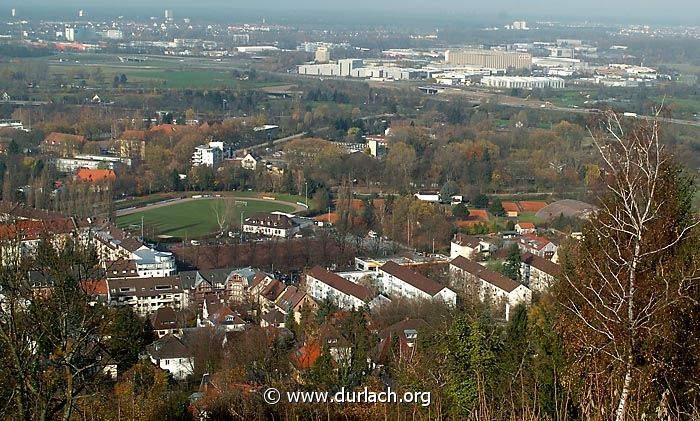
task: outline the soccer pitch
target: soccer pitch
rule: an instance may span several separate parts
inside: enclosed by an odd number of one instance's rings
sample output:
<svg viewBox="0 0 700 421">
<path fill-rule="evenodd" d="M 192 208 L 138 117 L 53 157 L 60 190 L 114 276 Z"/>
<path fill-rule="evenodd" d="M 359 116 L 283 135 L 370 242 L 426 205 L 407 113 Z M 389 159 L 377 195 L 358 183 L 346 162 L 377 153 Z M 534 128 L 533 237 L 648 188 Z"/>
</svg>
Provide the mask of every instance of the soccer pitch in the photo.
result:
<svg viewBox="0 0 700 421">
<path fill-rule="evenodd" d="M 224 215 L 224 203 L 219 202 L 224 198 L 203 198 L 180 203 L 175 203 L 151 209 L 146 208 L 142 211 L 123 216 L 117 218 L 117 225 L 121 228 L 134 232 L 140 232 L 142 218 L 146 235 L 167 235 L 184 239 L 197 239 L 218 232 L 219 228 L 215 208 L 218 208 L 219 214 Z M 257 212 L 270 212 L 274 211 L 293 212 L 295 208 L 286 204 L 274 201 L 248 200 L 241 198 L 234 201 L 230 200 L 229 203 L 234 204 L 233 209 L 229 210 L 226 222 L 230 231 L 239 225 L 242 211 L 244 219 Z"/>
</svg>

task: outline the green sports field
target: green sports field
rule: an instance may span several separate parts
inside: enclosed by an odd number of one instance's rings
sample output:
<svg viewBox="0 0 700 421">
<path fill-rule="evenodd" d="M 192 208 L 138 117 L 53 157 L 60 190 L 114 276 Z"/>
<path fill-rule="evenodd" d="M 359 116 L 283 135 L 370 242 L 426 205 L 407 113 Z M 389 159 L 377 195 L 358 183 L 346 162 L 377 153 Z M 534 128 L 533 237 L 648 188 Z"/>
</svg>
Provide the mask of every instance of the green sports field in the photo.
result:
<svg viewBox="0 0 700 421">
<path fill-rule="evenodd" d="M 218 206 L 220 214 L 224 213 L 222 199 L 213 198 L 209 199 L 200 199 L 149 209 L 116 218 L 118 226 L 128 231 L 139 232 L 143 216 L 144 230 L 147 237 L 154 237 L 158 235 L 166 235 L 186 239 L 200 238 L 217 232 L 219 227 L 214 207 Z M 230 230 L 240 224 L 241 211 L 244 219 L 257 212 L 269 212 L 273 211 L 292 212 L 293 208 L 288 205 L 273 201 L 259 201 L 247 200 L 247 207 L 237 203 L 229 212 L 228 223 Z"/>
</svg>

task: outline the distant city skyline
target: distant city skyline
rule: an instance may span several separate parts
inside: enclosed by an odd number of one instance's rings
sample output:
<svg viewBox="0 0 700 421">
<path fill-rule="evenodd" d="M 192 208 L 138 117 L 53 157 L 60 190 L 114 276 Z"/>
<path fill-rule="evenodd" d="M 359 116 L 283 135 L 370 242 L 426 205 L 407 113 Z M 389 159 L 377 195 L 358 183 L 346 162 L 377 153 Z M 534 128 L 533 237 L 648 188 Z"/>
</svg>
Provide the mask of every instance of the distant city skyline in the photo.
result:
<svg viewBox="0 0 700 421">
<path fill-rule="evenodd" d="M 424 16 L 426 20 L 460 20 L 490 23 L 498 23 L 509 20 L 529 20 L 598 21 L 606 23 L 671 24 L 698 24 L 697 17 L 700 13 L 700 6 L 694 0 L 668 0 L 662 9 L 648 1 L 621 0 L 614 2 L 600 0 L 576 1 L 572 0 L 523 2 L 512 0 L 499 1 L 495 4 L 484 2 L 466 2 L 458 0 L 446 0 L 429 4 L 415 0 L 389 0 L 381 2 L 366 0 L 339 3 L 320 0 L 300 0 L 293 2 L 282 0 L 262 0 L 255 3 L 238 4 L 223 0 L 207 0 L 197 3 L 195 8 L 192 2 L 181 0 L 157 0 L 146 3 L 135 0 L 123 0 L 117 4 L 97 4 L 85 1 L 68 0 L 59 3 L 45 0 L 24 0 L 6 4 L 4 14 L 9 17 L 11 8 L 16 8 L 18 16 L 47 15 L 57 12 L 63 16 L 73 14 L 77 17 L 78 9 L 84 9 L 86 18 L 123 15 L 132 16 L 162 16 L 165 9 L 172 9 L 178 19 L 186 16 L 238 20 L 265 15 L 278 20 L 314 20 L 325 18 L 333 22 L 354 20 L 361 17 L 373 22 L 405 16 Z M 366 13 L 376 11 L 376 15 Z"/>
</svg>

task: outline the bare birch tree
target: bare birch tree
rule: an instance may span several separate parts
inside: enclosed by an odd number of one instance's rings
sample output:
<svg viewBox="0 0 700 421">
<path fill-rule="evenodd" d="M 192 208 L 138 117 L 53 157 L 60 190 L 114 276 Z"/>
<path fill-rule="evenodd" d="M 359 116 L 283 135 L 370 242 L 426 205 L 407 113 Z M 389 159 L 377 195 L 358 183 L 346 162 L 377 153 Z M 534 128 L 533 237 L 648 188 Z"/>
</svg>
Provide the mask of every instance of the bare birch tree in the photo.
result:
<svg viewBox="0 0 700 421">
<path fill-rule="evenodd" d="M 233 221 L 232 220 L 234 215 L 235 199 L 231 197 L 226 198 L 210 200 L 210 206 L 217 222 L 217 225 L 221 234 L 225 233 Z"/>
<path fill-rule="evenodd" d="M 565 270 L 554 292 L 564 310 L 560 328 L 573 363 L 573 374 L 581 378 L 581 405 L 587 419 L 637 419 L 658 409 L 661 391 L 674 392 L 668 379 L 677 362 L 659 350 L 669 347 L 682 353 L 683 345 L 673 331 L 679 327 L 675 322 L 697 304 L 698 288 L 697 221 L 691 212 L 692 184 L 671 161 L 660 141 L 660 128 L 657 118 L 633 124 L 613 113 L 607 113 L 600 132 L 592 136 L 602 160 L 607 191 L 600 199 L 600 208 L 584 232 L 584 239 L 571 247 L 564 260 Z M 692 373 L 678 373 L 691 379 Z"/>
</svg>

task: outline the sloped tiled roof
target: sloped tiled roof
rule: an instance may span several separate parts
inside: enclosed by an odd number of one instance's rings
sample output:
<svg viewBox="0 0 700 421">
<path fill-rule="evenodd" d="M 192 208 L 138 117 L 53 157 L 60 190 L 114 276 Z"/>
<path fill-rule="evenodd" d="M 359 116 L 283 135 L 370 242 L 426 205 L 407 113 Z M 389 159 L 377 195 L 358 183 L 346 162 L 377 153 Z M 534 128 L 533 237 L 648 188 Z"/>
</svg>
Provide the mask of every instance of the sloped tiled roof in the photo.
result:
<svg viewBox="0 0 700 421">
<path fill-rule="evenodd" d="M 483 266 L 476 262 L 467 259 L 462 256 L 459 256 L 451 261 L 451 266 L 452 265 L 498 288 L 509 293 L 516 289 L 520 285 L 519 283 Z"/>
<path fill-rule="evenodd" d="M 558 276 L 561 272 L 561 266 L 555 263 L 550 260 L 537 256 L 530 253 L 524 253 L 522 260 L 525 263 L 533 267 L 552 276 Z"/>
<path fill-rule="evenodd" d="M 361 285 L 352 282 L 319 266 L 316 266 L 307 272 L 308 275 L 318 280 L 347 295 L 352 296 L 366 302 L 371 300 L 373 296 L 372 292 L 367 288 Z"/>
<path fill-rule="evenodd" d="M 168 306 L 158 308 L 155 312 L 150 315 L 150 320 L 154 330 L 174 329 L 177 325 L 177 315 L 174 309 Z"/>
<path fill-rule="evenodd" d="M 392 261 L 390 261 L 381 266 L 380 270 L 393 276 L 432 296 L 434 296 L 446 287 L 445 286 L 437 282 L 430 279 L 419 273 L 414 271 L 408 267 L 402 266 Z"/>
<path fill-rule="evenodd" d="M 145 139 L 146 133 L 144 130 L 125 130 L 119 137 L 120 140 L 141 140 L 141 141 Z"/>
<path fill-rule="evenodd" d="M 467 246 L 471 248 L 479 247 L 480 239 L 475 236 L 465 234 L 461 233 L 457 233 L 454 238 L 452 242 L 461 246 Z"/>
<path fill-rule="evenodd" d="M 85 142 L 86 140 L 85 136 L 69 134 L 57 132 L 51 132 L 44 140 L 45 143 L 52 145 L 54 145 L 68 142 L 81 143 Z"/>
<path fill-rule="evenodd" d="M 178 338 L 172 334 L 168 334 L 163 337 L 152 344 L 148 348 L 150 355 L 155 358 L 158 359 L 186 358 L 192 356 L 187 346 Z"/>
</svg>

